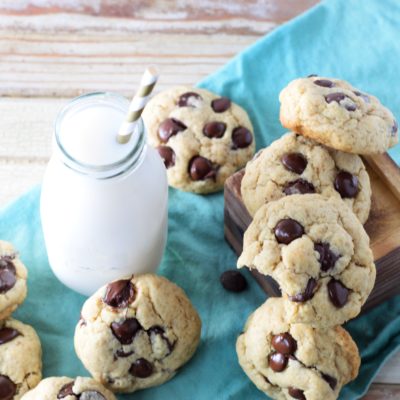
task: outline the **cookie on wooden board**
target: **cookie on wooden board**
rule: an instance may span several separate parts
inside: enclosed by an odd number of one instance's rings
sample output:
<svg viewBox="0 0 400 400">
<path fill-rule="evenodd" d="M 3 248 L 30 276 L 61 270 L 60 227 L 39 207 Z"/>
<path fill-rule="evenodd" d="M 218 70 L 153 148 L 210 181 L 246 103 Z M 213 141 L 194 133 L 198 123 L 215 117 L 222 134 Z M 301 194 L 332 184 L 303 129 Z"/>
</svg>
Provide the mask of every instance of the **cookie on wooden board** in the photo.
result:
<svg viewBox="0 0 400 400">
<path fill-rule="evenodd" d="M 280 119 L 283 126 L 293 131 L 300 133 L 332 148 L 346 152 L 358 154 L 371 154 L 384 152 L 398 142 L 398 125 L 391 111 L 382 105 L 377 98 L 354 87 L 344 80 L 315 76 L 300 78 L 291 82 L 281 92 L 279 98 L 281 103 L 280 114 Z"/>
</svg>

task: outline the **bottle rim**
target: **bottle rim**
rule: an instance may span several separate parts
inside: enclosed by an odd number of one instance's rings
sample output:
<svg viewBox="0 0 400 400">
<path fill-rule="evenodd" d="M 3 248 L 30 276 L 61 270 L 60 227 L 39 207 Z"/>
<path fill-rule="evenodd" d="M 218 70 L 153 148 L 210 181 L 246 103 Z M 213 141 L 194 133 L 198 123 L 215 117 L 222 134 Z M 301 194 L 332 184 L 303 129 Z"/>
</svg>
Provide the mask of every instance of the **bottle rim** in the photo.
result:
<svg viewBox="0 0 400 400">
<path fill-rule="evenodd" d="M 68 167 L 76 172 L 99 179 L 106 179 L 118 176 L 135 167 L 141 159 L 146 140 L 146 135 L 142 119 L 140 118 L 136 126 L 136 130 L 132 136 L 136 135 L 137 139 L 135 145 L 129 153 L 118 161 L 112 163 L 95 165 L 82 162 L 73 157 L 65 148 L 62 143 L 61 132 L 61 126 L 64 119 L 68 114 L 86 103 L 107 103 L 115 105 L 118 104 L 125 113 L 128 113 L 129 102 L 125 97 L 119 94 L 110 92 L 91 92 L 74 98 L 63 107 L 58 114 L 55 121 L 54 134 L 56 147 L 63 163 Z"/>
</svg>

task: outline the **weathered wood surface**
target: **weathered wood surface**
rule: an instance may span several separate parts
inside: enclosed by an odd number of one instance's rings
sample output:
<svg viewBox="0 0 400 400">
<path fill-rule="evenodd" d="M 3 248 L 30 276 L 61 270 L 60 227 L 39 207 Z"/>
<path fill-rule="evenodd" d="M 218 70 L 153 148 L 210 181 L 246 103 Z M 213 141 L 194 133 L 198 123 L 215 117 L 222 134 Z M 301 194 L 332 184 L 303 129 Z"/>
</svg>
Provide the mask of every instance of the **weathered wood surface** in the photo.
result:
<svg viewBox="0 0 400 400">
<path fill-rule="evenodd" d="M 193 84 L 221 66 L 237 53 L 274 28 L 315 4 L 318 0 L 234 0 L 227 2 L 204 0 L 197 2 L 152 0 L 146 1 L 118 0 L 1 0 L 0 8 L 0 208 L 40 181 L 51 150 L 51 136 L 54 118 L 64 99 L 92 90 L 112 90 L 130 96 L 145 66 L 156 62 L 161 72 L 159 90 L 178 84 Z M 400 355 L 390 361 L 375 381 L 384 383 L 400 383 Z M 365 400 L 400 398 L 397 386 L 374 385 Z"/>
</svg>

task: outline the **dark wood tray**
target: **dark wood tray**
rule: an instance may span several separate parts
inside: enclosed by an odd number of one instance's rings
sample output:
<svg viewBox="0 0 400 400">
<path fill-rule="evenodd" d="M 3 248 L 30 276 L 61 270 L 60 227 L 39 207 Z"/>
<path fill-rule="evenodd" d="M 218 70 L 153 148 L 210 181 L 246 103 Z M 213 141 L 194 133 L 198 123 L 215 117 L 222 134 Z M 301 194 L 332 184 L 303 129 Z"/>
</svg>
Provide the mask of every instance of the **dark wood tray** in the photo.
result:
<svg viewBox="0 0 400 400">
<path fill-rule="evenodd" d="M 362 311 L 368 310 L 400 292 L 400 169 L 387 153 L 383 154 L 363 157 L 371 181 L 372 193 L 372 206 L 369 218 L 364 226 L 371 240 L 371 244 L 377 269 L 376 284 Z M 244 232 L 250 224 L 252 219 L 242 201 L 240 187 L 244 171 L 242 170 L 234 174 L 226 181 L 224 191 L 225 207 L 224 211 L 225 235 L 226 239 L 238 255 L 242 253 L 242 244 Z M 260 274 L 255 270 L 250 271 L 268 296 L 280 296 L 279 285 L 271 278 Z"/>
</svg>

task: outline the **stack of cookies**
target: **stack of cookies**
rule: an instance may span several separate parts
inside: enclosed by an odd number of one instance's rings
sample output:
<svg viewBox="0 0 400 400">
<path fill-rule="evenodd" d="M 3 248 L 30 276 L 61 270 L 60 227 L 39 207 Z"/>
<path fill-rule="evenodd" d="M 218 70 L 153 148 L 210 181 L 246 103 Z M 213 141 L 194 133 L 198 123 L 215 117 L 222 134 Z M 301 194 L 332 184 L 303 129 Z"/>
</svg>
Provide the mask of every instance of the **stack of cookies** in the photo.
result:
<svg viewBox="0 0 400 400">
<path fill-rule="evenodd" d="M 247 266 L 275 279 L 281 288 L 282 297 L 268 299 L 249 319 L 237 342 L 237 350 L 241 366 L 256 386 L 274 399 L 296 399 L 305 400 L 336 399 L 342 387 L 357 376 L 360 363 L 357 347 L 349 335 L 340 325 L 358 315 L 374 285 L 376 272 L 368 237 L 362 225 L 368 219 L 371 203 L 371 189 L 368 175 L 359 154 L 372 154 L 382 152 L 397 143 L 397 124 L 391 112 L 381 104 L 377 98 L 362 92 L 342 80 L 310 76 L 290 83 L 280 94 L 282 124 L 291 131 L 259 153 L 247 164 L 241 187 L 242 198 L 253 219 L 244 236 L 243 251 L 238 261 L 238 267 Z"/>
<path fill-rule="evenodd" d="M 21 261 L 12 245 L 4 241 L 0 241 L 0 399 L 20 399 L 23 394 L 38 384 L 42 375 L 41 346 L 40 341 L 35 331 L 32 327 L 10 317 L 20 304 L 25 300 L 27 292 L 27 270 Z"/>
</svg>

